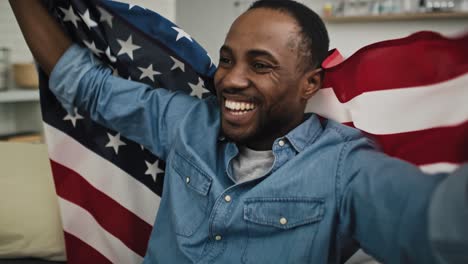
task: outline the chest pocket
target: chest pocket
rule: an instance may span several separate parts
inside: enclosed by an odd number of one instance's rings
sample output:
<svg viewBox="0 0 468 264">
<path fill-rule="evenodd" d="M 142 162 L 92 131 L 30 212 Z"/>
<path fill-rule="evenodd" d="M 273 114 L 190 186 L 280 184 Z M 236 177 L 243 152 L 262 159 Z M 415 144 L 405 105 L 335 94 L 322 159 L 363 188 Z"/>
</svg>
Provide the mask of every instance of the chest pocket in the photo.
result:
<svg viewBox="0 0 468 264">
<path fill-rule="evenodd" d="M 277 263 L 277 260 L 283 260 L 287 255 L 287 263 L 308 263 L 308 259 L 319 224 L 323 217 L 325 212 L 324 200 L 319 198 L 301 197 L 284 197 L 282 198 L 250 198 L 245 201 L 244 206 L 244 219 L 247 223 L 248 235 L 248 243 L 242 258 L 243 263 Z"/>
<path fill-rule="evenodd" d="M 191 161 L 176 153 L 172 164 L 172 168 L 176 175 L 171 179 L 172 183 L 172 188 L 170 188 L 171 201 L 173 209 L 172 221 L 173 221 L 176 233 L 183 236 L 191 236 L 200 226 L 204 221 L 207 216 L 208 198 L 208 194 L 211 186 L 212 180 L 209 176 L 197 167 L 191 162 Z"/>
</svg>

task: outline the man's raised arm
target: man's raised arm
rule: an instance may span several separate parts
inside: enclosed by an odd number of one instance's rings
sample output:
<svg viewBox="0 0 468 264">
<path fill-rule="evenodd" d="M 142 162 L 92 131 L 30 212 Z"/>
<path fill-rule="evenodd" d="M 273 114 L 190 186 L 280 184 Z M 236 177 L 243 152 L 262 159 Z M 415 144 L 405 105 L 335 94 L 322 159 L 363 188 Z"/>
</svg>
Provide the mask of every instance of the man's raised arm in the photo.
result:
<svg viewBox="0 0 468 264">
<path fill-rule="evenodd" d="M 12 8 L 25 39 L 34 57 L 45 72 L 49 75 L 60 58 L 73 42 L 66 36 L 57 23 L 48 13 L 40 0 L 9 0 Z"/>
<path fill-rule="evenodd" d="M 445 174 L 428 175 L 423 173 L 415 166 L 397 159 L 387 157 L 383 154 L 370 149 L 358 148 L 364 144 L 349 144 L 343 154 L 344 166 L 340 171 L 348 172 L 351 177 L 347 178 L 340 177 L 340 182 L 344 191 L 340 201 L 341 233 L 351 237 L 358 242 L 363 250 L 383 263 L 468 263 L 468 255 L 466 251 L 468 244 L 468 228 L 466 224 L 468 220 L 468 164 L 463 165 L 451 175 Z"/>
</svg>

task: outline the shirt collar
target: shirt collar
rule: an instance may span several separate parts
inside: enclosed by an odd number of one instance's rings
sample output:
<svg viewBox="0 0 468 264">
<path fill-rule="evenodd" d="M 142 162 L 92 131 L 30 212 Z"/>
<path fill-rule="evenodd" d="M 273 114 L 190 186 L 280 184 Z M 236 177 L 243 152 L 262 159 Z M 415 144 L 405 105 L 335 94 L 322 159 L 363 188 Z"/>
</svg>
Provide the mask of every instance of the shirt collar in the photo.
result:
<svg viewBox="0 0 468 264">
<path fill-rule="evenodd" d="M 322 125 L 317 115 L 313 114 L 306 114 L 306 120 L 301 124 L 291 131 L 285 136 L 297 152 L 301 152 L 303 150 L 308 146 L 313 143 L 323 130 Z"/>
<path fill-rule="evenodd" d="M 291 131 L 285 136 L 283 138 L 285 138 L 290 142 L 293 147 L 298 153 L 305 149 L 308 145 L 312 144 L 319 135 L 323 130 L 321 122 L 317 115 L 311 113 L 307 113 L 305 117 L 305 121 Z M 220 132 L 218 139 L 221 143 L 227 140 L 220 130 Z M 235 143 L 231 142 L 231 144 L 235 146 L 235 154 L 237 155 L 238 151 L 237 146 L 236 148 Z M 275 144 L 282 139 L 280 138 L 275 140 Z"/>
</svg>

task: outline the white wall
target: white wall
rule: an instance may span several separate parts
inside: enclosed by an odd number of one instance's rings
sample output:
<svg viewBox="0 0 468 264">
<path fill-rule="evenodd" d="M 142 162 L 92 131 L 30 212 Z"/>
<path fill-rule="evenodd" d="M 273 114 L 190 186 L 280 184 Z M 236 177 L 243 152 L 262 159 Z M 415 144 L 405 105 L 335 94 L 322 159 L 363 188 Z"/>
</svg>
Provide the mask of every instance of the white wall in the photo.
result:
<svg viewBox="0 0 468 264">
<path fill-rule="evenodd" d="M 38 104 L 34 102 L 24 102 L 20 103 L 0 103 L 0 135 L 13 133 L 16 131 L 24 131 L 37 130 L 40 124 L 38 120 L 40 116 Z M 31 55 L 18 26 L 12 12 L 8 1 L 0 1 L 0 47 L 6 47 L 10 49 L 11 53 L 10 58 L 12 62 L 33 62 L 32 55 Z M 0 96 L 2 96 L 1 91 Z"/>
<path fill-rule="evenodd" d="M 338 48 L 343 55 L 349 56 L 363 46 L 376 42 L 389 39 L 404 37 L 417 31 L 426 30 L 430 30 L 439 32 L 445 35 L 452 35 L 459 34 L 468 30 L 468 18 L 462 19 L 440 19 L 424 20 L 402 21 L 369 22 L 359 23 L 327 23 L 327 28 L 329 32 L 331 42 L 330 44 L 331 48 Z M 316 11 L 320 11 L 326 0 L 307 0 L 307 5 Z"/>
<path fill-rule="evenodd" d="M 134 4 L 147 8 L 156 12 L 173 22 L 175 21 L 176 11 L 176 0 L 119 0 L 117 1 L 122 2 Z"/>
<path fill-rule="evenodd" d="M 10 49 L 12 53 L 11 60 L 15 62 L 32 62 L 32 57 L 22 35 L 12 12 L 8 1 L 0 1 L 0 47 L 6 47 Z"/>
<path fill-rule="evenodd" d="M 461 32 L 468 29 L 468 18 L 458 19 L 407 21 L 397 21 L 366 23 L 327 24 L 328 29 L 331 41 L 331 48 L 337 48 L 346 56 L 350 55 L 360 48 L 368 44 L 388 39 L 404 37 L 414 32 L 422 30 L 433 30 L 450 35 Z M 241 0 L 241 6 L 237 8 L 234 4 L 237 0 L 177 0 L 176 13 L 176 21 L 184 30 L 190 34 L 209 51 L 215 61 L 217 61 L 218 55 L 218 50 L 222 43 L 231 23 L 240 13 L 242 8 L 246 8 L 251 0 Z M 323 4 L 328 0 L 303 0 L 302 2 L 320 14 Z"/>
<path fill-rule="evenodd" d="M 217 62 L 219 58 L 218 53 L 220 48 L 224 41 L 224 38 L 228 30 L 230 25 L 238 15 L 240 9 L 234 6 L 234 0 L 176 0 L 176 20 L 177 24 L 196 39 L 209 53 L 213 59 L 214 62 Z"/>
</svg>

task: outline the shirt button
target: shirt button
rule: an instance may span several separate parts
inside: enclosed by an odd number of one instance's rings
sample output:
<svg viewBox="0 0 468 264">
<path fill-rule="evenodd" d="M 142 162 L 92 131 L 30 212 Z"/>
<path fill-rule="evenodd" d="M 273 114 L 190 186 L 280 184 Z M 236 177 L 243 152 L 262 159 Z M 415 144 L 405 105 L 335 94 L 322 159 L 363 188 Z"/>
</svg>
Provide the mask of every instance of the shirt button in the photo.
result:
<svg viewBox="0 0 468 264">
<path fill-rule="evenodd" d="M 222 236 L 220 235 L 216 235 L 215 238 L 216 241 L 218 241 L 222 240 Z"/>
<path fill-rule="evenodd" d="M 224 198 L 225 201 L 227 202 L 231 202 L 232 199 L 230 195 L 226 195 Z"/>
<path fill-rule="evenodd" d="M 287 219 L 285 217 L 281 217 L 283 218 L 280 218 L 280 224 L 283 225 L 287 224 Z"/>
<path fill-rule="evenodd" d="M 186 183 L 188 184 L 190 181 L 190 177 L 186 177 Z"/>
<path fill-rule="evenodd" d="M 285 145 L 285 141 L 283 140 L 279 140 L 278 144 L 281 148 L 282 147 Z"/>
</svg>

